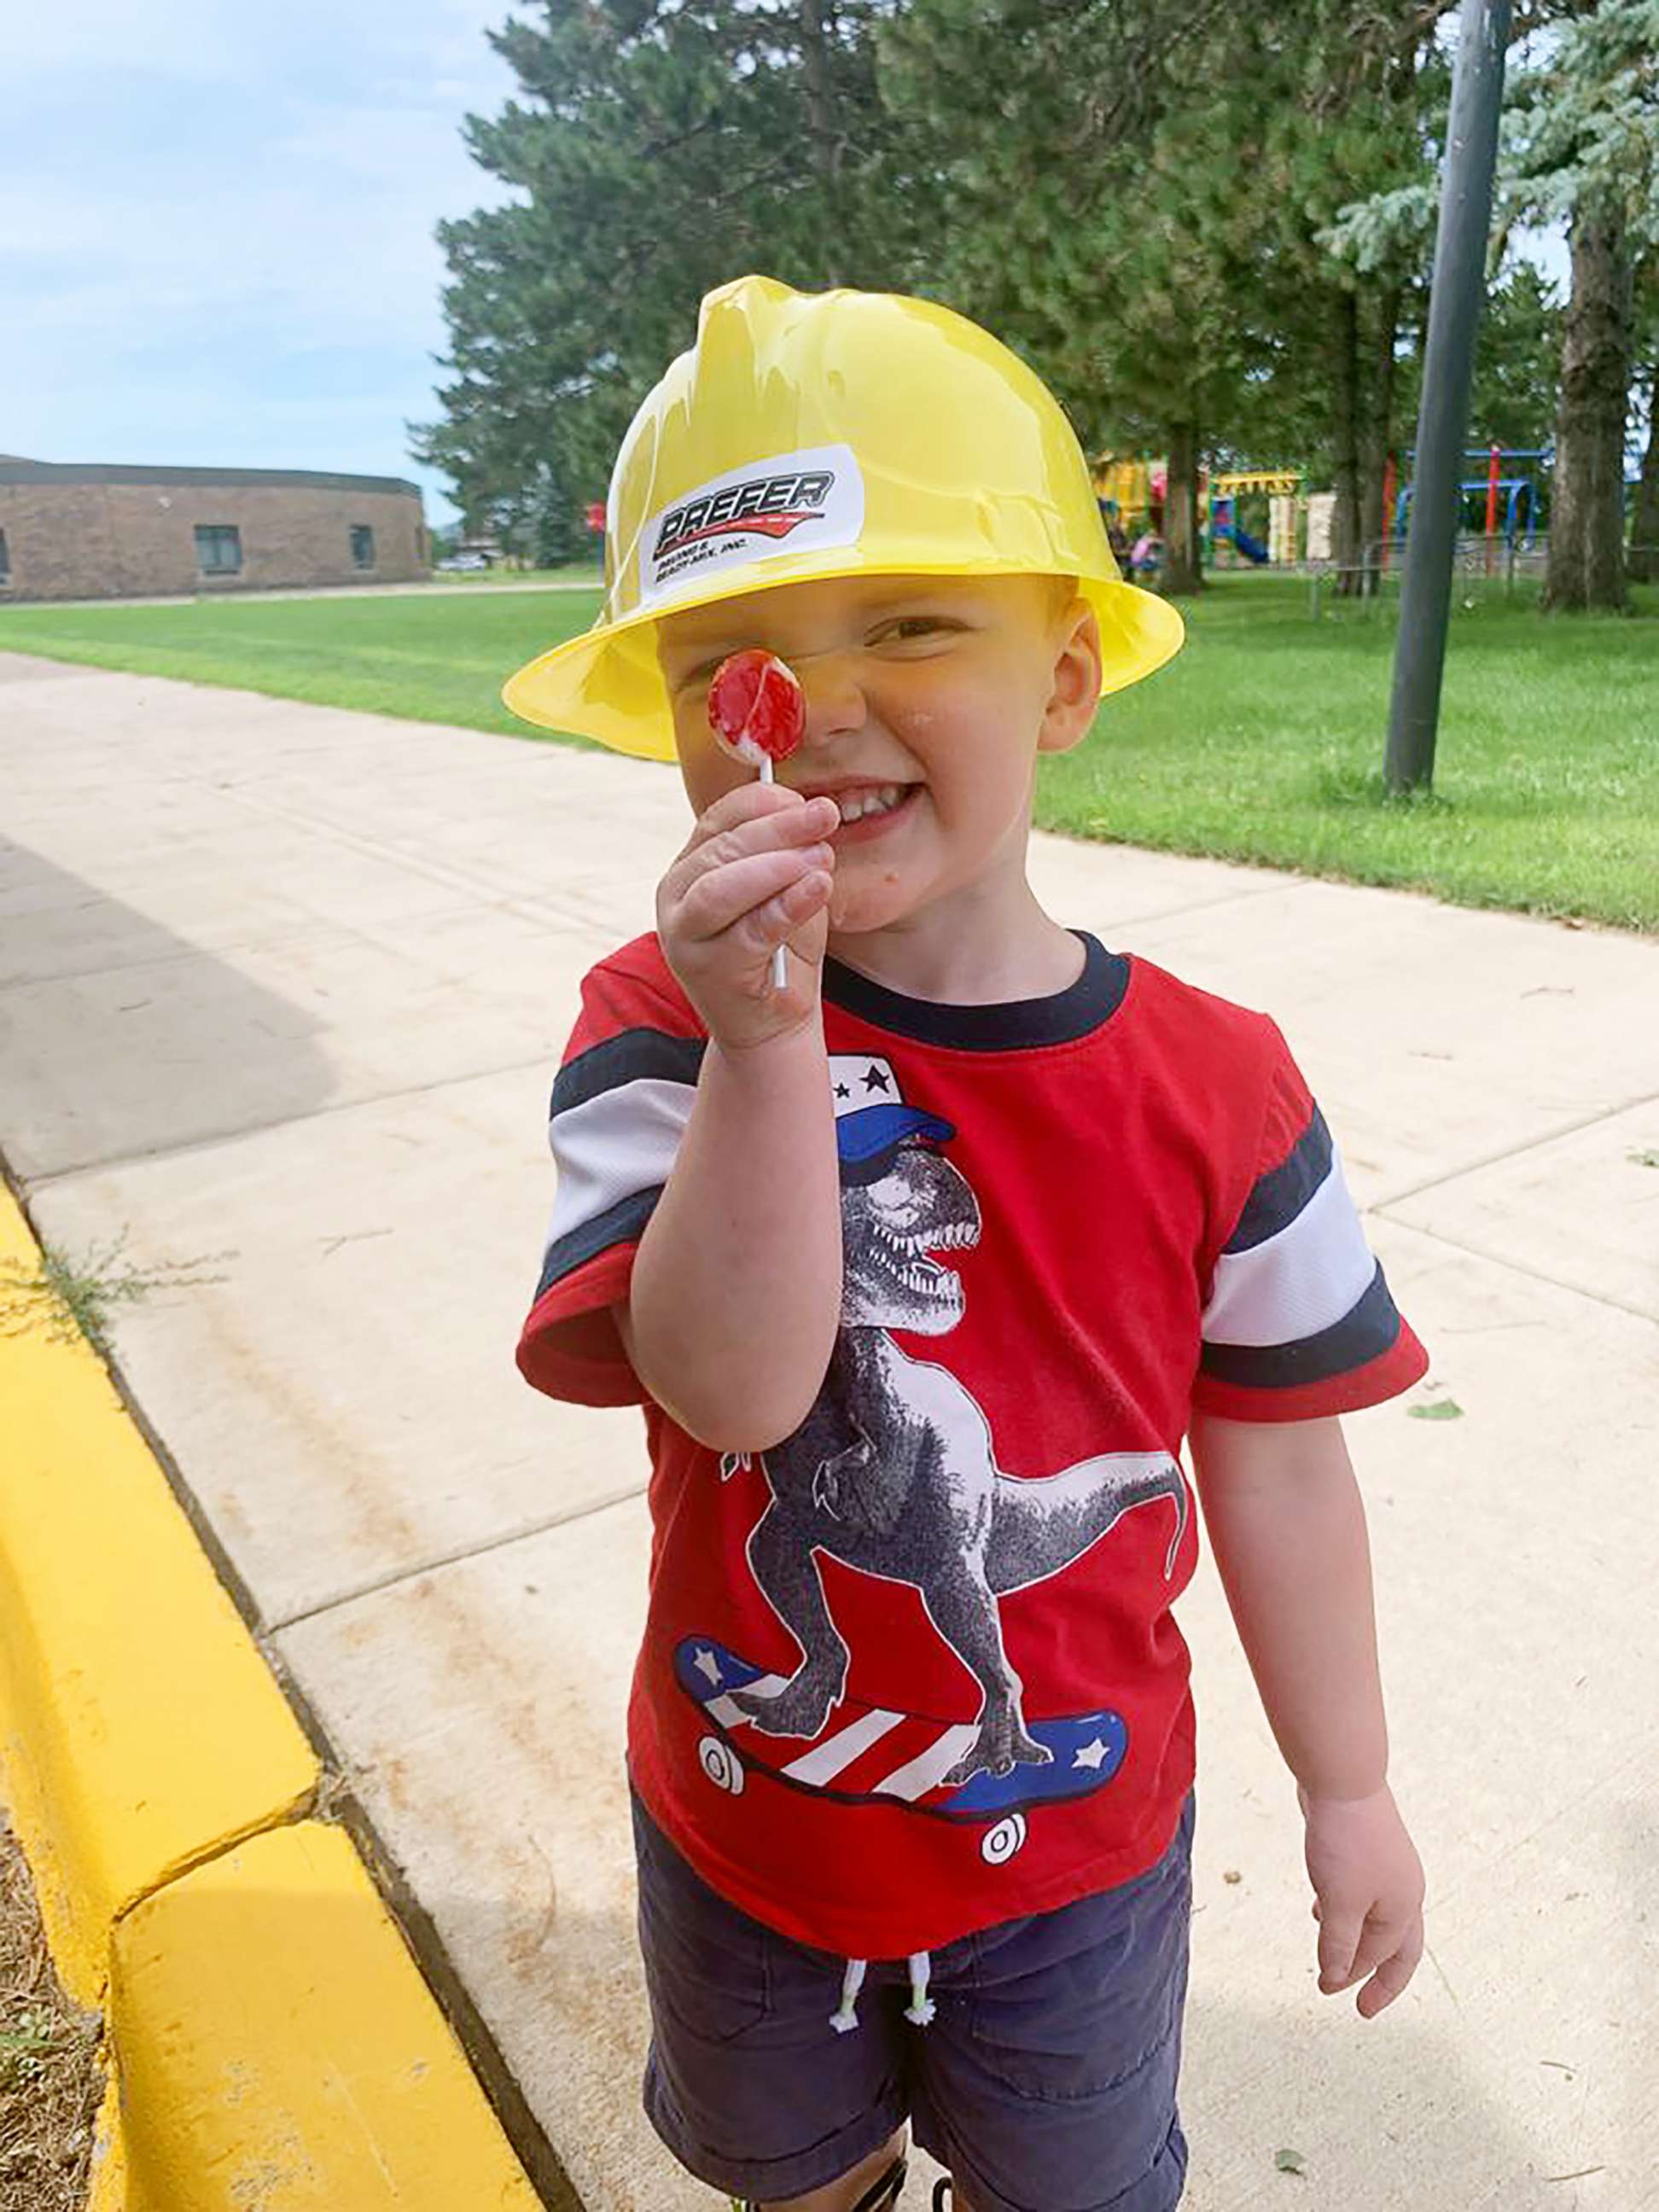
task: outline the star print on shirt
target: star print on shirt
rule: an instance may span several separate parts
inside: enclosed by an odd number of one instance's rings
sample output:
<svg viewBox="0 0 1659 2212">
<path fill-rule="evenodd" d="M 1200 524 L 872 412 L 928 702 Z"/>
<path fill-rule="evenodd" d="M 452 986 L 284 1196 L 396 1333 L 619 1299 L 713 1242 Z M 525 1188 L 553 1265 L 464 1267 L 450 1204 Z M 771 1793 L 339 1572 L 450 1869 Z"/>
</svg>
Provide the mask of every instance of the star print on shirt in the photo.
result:
<svg viewBox="0 0 1659 2212">
<path fill-rule="evenodd" d="M 1089 1769 L 1098 1769 L 1109 1755 L 1109 1747 L 1097 1736 L 1090 1742 L 1079 1747 L 1073 1755 L 1073 1765 L 1074 1768 Z"/>
<path fill-rule="evenodd" d="M 835 1086 L 835 1097 L 844 1099 L 851 1097 L 850 1086 L 844 1083 L 837 1083 Z"/>
<path fill-rule="evenodd" d="M 872 1064 L 867 1071 L 864 1079 L 866 1091 L 879 1091 L 884 1093 L 890 1090 L 889 1078 L 880 1068 Z"/>
</svg>

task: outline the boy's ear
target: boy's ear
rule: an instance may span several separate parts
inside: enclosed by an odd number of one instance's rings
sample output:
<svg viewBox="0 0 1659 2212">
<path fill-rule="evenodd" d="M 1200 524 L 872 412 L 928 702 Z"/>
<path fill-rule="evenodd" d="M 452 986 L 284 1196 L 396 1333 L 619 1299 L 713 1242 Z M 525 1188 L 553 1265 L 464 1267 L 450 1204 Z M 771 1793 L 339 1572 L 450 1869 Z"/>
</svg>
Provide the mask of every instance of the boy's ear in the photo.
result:
<svg viewBox="0 0 1659 2212">
<path fill-rule="evenodd" d="M 1050 696 L 1039 734 L 1038 750 L 1060 754 L 1073 748 L 1088 731 L 1099 702 L 1103 657 L 1097 617 L 1092 606 L 1079 595 L 1060 623 Z"/>
</svg>

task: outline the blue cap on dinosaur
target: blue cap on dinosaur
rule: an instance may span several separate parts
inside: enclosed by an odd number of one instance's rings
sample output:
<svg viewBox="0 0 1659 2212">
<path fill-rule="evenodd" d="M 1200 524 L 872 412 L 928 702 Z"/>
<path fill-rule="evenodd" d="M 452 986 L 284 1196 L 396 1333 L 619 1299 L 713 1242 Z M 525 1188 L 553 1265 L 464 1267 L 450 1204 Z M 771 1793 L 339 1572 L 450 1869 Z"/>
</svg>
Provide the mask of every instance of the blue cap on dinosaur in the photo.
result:
<svg viewBox="0 0 1659 2212">
<path fill-rule="evenodd" d="M 890 1153 L 909 1137 L 942 1143 L 956 1134 L 954 1126 L 938 1116 L 904 1103 L 890 1062 L 879 1055 L 830 1055 L 830 1068 L 839 1158 L 843 1166 L 862 1166 Z"/>
</svg>

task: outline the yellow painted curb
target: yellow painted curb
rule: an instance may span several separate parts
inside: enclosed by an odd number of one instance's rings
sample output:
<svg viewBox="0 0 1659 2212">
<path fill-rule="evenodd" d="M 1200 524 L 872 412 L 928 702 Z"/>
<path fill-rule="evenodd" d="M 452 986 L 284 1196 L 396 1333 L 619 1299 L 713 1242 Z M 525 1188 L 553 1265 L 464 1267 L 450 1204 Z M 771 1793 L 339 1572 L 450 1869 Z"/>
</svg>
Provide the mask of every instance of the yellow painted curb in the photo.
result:
<svg viewBox="0 0 1659 2212">
<path fill-rule="evenodd" d="M 124 2083 L 125 2193 L 108 2197 L 95 2185 L 89 2212 L 370 2212 L 384 2206 L 464 2212 L 529 2212 L 539 2201 L 487 2109 L 464 2056 L 403 1944 L 346 1833 L 310 1821 L 259 1836 L 237 1846 L 137 1907 L 116 1931 L 109 2013 Z"/>
<path fill-rule="evenodd" d="M 84 1341 L 54 1342 L 43 1328 L 0 1338 L 0 1785 L 34 1876 L 50 1948 L 66 1990 L 79 2004 L 103 2009 L 111 2070 L 88 2212 L 529 2212 L 540 2203 L 348 1834 L 303 1814 L 320 1783 L 320 1765 L 100 1361 Z M 33 1273 L 40 1254 L 21 1210 L 0 1186 L 0 1273 Z"/>
<path fill-rule="evenodd" d="M 100 1361 L 84 1341 L 56 1342 L 40 1327 L 0 1340 L 0 1753 L 19 1836 L 34 1875 L 48 1944 L 68 1994 L 83 2007 L 100 2002 L 112 1923 L 137 1899 L 230 1841 L 294 1814 L 320 1778 L 317 1759 Z M 40 1253 L 19 1207 L 0 1189 L 0 1270 L 36 1267 Z"/>
</svg>

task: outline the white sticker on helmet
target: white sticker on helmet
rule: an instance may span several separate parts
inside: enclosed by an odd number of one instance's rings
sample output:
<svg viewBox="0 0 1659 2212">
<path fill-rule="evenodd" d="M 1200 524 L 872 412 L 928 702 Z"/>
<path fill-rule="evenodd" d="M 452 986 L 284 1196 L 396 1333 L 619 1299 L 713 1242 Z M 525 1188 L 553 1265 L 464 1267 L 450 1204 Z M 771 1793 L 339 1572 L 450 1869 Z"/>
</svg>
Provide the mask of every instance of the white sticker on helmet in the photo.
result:
<svg viewBox="0 0 1659 2212">
<path fill-rule="evenodd" d="M 850 447 L 838 445 L 761 459 L 697 487 L 650 518 L 641 539 L 640 606 L 659 605 L 696 586 L 712 572 L 789 552 L 847 545 L 856 542 L 864 524 L 864 489 L 861 474 Z"/>
</svg>

